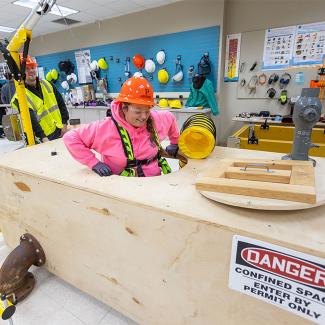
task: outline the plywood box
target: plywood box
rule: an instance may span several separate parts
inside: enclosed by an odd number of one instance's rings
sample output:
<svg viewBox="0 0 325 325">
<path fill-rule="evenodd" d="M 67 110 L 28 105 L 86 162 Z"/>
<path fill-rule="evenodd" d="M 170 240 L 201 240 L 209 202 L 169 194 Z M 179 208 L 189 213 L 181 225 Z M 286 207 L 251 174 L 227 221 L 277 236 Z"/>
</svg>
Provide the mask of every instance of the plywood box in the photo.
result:
<svg viewBox="0 0 325 325">
<path fill-rule="evenodd" d="M 193 324 L 197 325 L 236 324 L 246 325 L 288 324 L 303 325 L 311 322 L 272 305 L 232 290 L 228 286 L 232 239 L 234 235 L 243 235 L 323 258 L 325 258 L 325 206 L 299 211 L 261 211 L 230 207 L 209 200 L 196 191 L 194 181 L 200 171 L 218 162 L 222 158 L 250 158 L 279 159 L 277 154 L 217 147 L 209 159 L 192 161 L 181 171 L 167 176 L 137 179 L 116 176 L 101 178 L 71 159 L 60 139 L 49 143 L 20 150 L 0 158 L 0 221 L 6 242 L 12 247 L 16 247 L 21 233 L 30 232 L 39 240 L 47 256 L 46 268 L 66 281 L 113 307 L 141 324 L 150 325 L 176 325 Z M 324 175 L 325 161 L 319 157 L 317 167 Z M 55 147 L 58 156 L 49 155 Z"/>
</svg>

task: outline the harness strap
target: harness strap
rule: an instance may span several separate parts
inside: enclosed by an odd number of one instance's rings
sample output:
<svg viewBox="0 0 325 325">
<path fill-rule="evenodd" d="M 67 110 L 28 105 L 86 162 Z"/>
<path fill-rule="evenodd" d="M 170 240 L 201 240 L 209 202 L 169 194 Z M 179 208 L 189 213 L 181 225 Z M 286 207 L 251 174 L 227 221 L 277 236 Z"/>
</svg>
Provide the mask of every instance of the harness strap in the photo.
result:
<svg viewBox="0 0 325 325">
<path fill-rule="evenodd" d="M 123 176 L 132 176 L 145 177 L 142 166 L 147 165 L 156 160 L 158 160 L 158 164 L 161 168 L 164 174 L 168 174 L 172 171 L 165 158 L 161 157 L 160 151 L 162 150 L 158 135 L 155 129 L 154 130 L 156 139 L 158 146 L 158 153 L 154 157 L 147 159 L 141 160 L 137 160 L 134 156 L 133 148 L 131 140 L 127 130 L 120 126 L 117 122 L 112 115 L 112 119 L 118 131 L 121 138 L 124 152 L 127 159 L 127 164 L 125 168 L 120 175 Z"/>
</svg>

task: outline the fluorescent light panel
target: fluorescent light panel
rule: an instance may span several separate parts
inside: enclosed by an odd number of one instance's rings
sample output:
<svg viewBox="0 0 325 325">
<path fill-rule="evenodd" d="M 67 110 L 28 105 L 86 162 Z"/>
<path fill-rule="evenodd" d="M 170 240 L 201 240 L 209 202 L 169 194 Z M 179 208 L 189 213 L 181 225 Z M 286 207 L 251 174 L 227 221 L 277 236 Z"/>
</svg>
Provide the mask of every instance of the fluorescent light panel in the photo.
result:
<svg viewBox="0 0 325 325">
<path fill-rule="evenodd" d="M 0 26 L 0 32 L 12 33 L 12 32 L 16 30 L 16 29 L 4 26 Z"/>
<path fill-rule="evenodd" d="M 52 14 L 59 16 L 66 17 L 73 14 L 80 12 L 78 11 L 67 7 L 59 6 L 55 4 L 52 8 L 50 12 Z M 38 2 L 38 0 L 19 0 L 14 2 L 13 3 L 13 4 L 29 8 L 34 9 Z"/>
</svg>

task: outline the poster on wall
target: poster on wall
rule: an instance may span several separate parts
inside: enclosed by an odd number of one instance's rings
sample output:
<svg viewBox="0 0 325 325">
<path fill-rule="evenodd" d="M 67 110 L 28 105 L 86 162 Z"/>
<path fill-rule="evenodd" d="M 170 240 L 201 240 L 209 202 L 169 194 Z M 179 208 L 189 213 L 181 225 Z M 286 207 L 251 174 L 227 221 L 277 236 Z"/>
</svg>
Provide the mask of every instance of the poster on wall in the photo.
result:
<svg viewBox="0 0 325 325">
<path fill-rule="evenodd" d="M 281 69 L 289 67 L 291 63 L 292 58 L 296 32 L 296 26 L 289 26 L 289 27 L 269 29 L 265 30 L 265 35 L 263 57 L 263 63 L 262 70 L 268 70 Z"/>
<path fill-rule="evenodd" d="M 77 65 L 78 76 L 79 84 L 92 83 L 92 78 L 90 70 L 90 63 L 91 61 L 90 50 L 81 50 L 83 51 L 79 51 L 75 52 L 75 57 Z"/>
<path fill-rule="evenodd" d="M 240 58 L 240 50 L 241 38 L 241 34 L 233 34 L 231 35 L 227 35 L 226 38 L 226 47 L 225 68 L 225 73 L 224 80 L 225 82 L 229 82 L 238 81 L 239 62 Z"/>
<path fill-rule="evenodd" d="M 45 76 L 44 67 L 38 67 L 38 75 L 39 79 L 44 80 L 45 78 Z"/>
<path fill-rule="evenodd" d="M 5 74 L 9 72 L 10 72 L 7 63 L 0 63 L 0 80 L 6 80 Z"/>
<path fill-rule="evenodd" d="M 293 56 L 293 65 L 297 66 L 304 65 L 322 64 L 325 53 L 325 22 L 315 23 L 302 25 L 298 25 L 297 28 Z"/>
</svg>

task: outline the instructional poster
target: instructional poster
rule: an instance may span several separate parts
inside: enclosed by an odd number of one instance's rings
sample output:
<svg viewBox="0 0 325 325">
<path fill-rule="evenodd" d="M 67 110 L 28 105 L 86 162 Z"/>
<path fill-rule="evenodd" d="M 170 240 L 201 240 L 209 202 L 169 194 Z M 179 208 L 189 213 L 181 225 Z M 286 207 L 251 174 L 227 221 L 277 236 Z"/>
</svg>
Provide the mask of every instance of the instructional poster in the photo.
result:
<svg viewBox="0 0 325 325">
<path fill-rule="evenodd" d="M 322 64 L 325 53 L 325 22 L 320 22 L 322 23 L 317 23 L 301 25 L 298 25 L 295 39 L 295 43 L 293 55 L 293 65 L 305 65 Z"/>
<path fill-rule="evenodd" d="M 292 57 L 295 39 L 296 26 L 289 26 L 289 27 L 269 29 L 266 30 L 265 35 L 264 47 L 263 56 L 263 65 L 262 69 L 267 70 L 286 68 L 290 66 Z"/>
<path fill-rule="evenodd" d="M 77 65 L 78 75 L 79 84 L 91 83 L 92 82 L 92 78 L 90 70 L 90 63 L 91 61 L 90 50 L 85 50 L 81 51 L 75 52 L 75 57 Z"/>
<path fill-rule="evenodd" d="M 225 67 L 225 72 L 224 81 L 227 82 L 234 81 L 238 81 L 239 64 L 240 54 L 241 34 L 233 34 L 231 35 L 227 35 L 226 40 L 226 46 Z"/>
<path fill-rule="evenodd" d="M 249 238 L 235 235 L 233 238 L 229 280 L 229 287 L 232 289 L 283 309 L 288 312 L 293 313 L 318 324 L 325 324 L 325 259 L 323 259 L 279 246 Z"/>
</svg>

